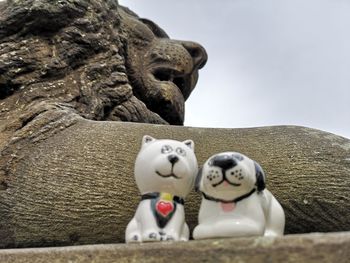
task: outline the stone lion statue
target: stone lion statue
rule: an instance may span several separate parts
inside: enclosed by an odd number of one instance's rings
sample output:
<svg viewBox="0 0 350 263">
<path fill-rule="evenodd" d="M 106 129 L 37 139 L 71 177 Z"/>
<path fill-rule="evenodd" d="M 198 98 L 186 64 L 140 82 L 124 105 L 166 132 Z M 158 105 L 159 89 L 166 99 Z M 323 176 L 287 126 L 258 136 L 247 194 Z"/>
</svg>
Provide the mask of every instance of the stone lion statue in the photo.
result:
<svg viewBox="0 0 350 263">
<path fill-rule="evenodd" d="M 163 30 L 150 20 L 140 18 L 130 10 L 118 5 L 117 1 L 62 1 L 56 2 L 42 0 L 38 1 L 10 1 L 1 4 L 0 48 L 1 52 L 0 76 L 0 89 L 2 129 L 22 131 L 36 123 L 45 115 L 55 116 L 56 126 L 69 125 L 68 114 L 73 113 L 90 120 L 107 121 L 124 121 L 182 125 L 184 120 L 184 101 L 188 98 L 195 86 L 198 78 L 198 70 L 206 64 L 207 56 L 203 47 L 193 42 L 171 40 Z M 67 121 L 57 121 L 58 115 Z M 40 126 L 46 126 L 44 121 Z"/>
<path fill-rule="evenodd" d="M 127 8 L 119 6 L 116 0 L 102 1 L 57 1 L 42 0 L 38 1 L 8 1 L 0 4 L 0 133 L 0 149 L 20 140 L 48 137 L 60 130 L 72 125 L 80 117 L 91 120 L 104 121 L 120 121 L 183 125 L 184 117 L 184 103 L 195 87 L 198 77 L 198 70 L 206 64 L 207 56 L 203 47 L 193 42 L 171 40 L 163 30 L 150 20 L 140 18 Z"/>
<path fill-rule="evenodd" d="M 17 177 L 14 173 L 23 151 L 60 133 L 82 120 L 103 121 L 140 122 L 146 123 L 184 125 L 184 102 L 189 97 L 197 82 L 199 69 L 205 65 L 207 58 L 206 50 L 200 45 L 194 42 L 173 40 L 157 25 L 150 20 L 141 18 L 127 8 L 118 5 L 118 0 L 99 1 L 65 0 L 60 1 L 40 0 L 28 0 L 14 1 L 0 2 L 0 190 L 5 191 L 12 188 L 12 179 Z"/>
<path fill-rule="evenodd" d="M 335 135 L 307 128 L 290 126 L 243 129 L 210 129 L 182 127 L 184 119 L 184 103 L 196 85 L 199 71 L 206 63 L 207 55 L 203 47 L 193 42 L 173 40 L 158 26 L 150 20 L 141 18 L 115 0 L 9 0 L 0 2 L 0 247 L 24 247 L 123 242 L 125 229 L 140 199 L 134 180 L 133 169 L 141 138 L 146 134 L 154 137 L 180 140 L 193 139 L 196 144 L 196 154 L 199 165 L 216 152 L 237 151 L 246 154 L 261 164 L 267 174 L 268 187 L 284 208 L 286 215 L 286 233 L 302 233 L 318 231 L 342 231 L 350 229 L 349 201 L 349 140 Z M 200 199 L 199 195 L 192 192 L 186 201 L 186 219 L 191 230 L 196 225 Z"/>
</svg>

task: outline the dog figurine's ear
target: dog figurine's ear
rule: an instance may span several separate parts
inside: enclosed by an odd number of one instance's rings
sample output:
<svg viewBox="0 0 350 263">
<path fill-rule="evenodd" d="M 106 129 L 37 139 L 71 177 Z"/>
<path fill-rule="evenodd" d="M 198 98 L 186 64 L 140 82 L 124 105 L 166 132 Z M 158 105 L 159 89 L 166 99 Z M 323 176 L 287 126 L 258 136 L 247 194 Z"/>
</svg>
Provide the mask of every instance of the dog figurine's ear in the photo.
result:
<svg viewBox="0 0 350 263">
<path fill-rule="evenodd" d="M 195 179 L 195 190 L 197 193 L 200 189 L 200 187 L 202 176 L 202 172 L 203 168 L 201 166 L 200 168 Z"/>
<path fill-rule="evenodd" d="M 257 191 L 259 192 L 265 189 L 266 184 L 265 183 L 265 176 L 264 172 L 261 167 L 258 163 L 254 161 L 255 170 L 256 176 L 256 181 Z"/>
</svg>

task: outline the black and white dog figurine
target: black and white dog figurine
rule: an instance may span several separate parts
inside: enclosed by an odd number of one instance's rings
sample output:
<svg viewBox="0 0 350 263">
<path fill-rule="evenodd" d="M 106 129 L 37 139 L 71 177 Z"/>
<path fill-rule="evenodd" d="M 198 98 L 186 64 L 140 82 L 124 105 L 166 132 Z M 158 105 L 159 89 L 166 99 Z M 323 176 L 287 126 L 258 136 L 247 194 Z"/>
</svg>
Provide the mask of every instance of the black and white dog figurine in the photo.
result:
<svg viewBox="0 0 350 263">
<path fill-rule="evenodd" d="M 282 207 L 272 194 L 265 187 L 265 175 L 259 164 L 242 154 L 234 152 L 225 152 L 214 155 L 207 160 L 202 168 L 199 172 L 196 183 L 196 187 L 203 195 L 198 218 L 199 223 L 195 228 L 193 234 L 194 239 L 199 239 L 223 237 L 264 236 L 274 236 L 283 235 L 285 223 L 285 216 Z"/>
</svg>

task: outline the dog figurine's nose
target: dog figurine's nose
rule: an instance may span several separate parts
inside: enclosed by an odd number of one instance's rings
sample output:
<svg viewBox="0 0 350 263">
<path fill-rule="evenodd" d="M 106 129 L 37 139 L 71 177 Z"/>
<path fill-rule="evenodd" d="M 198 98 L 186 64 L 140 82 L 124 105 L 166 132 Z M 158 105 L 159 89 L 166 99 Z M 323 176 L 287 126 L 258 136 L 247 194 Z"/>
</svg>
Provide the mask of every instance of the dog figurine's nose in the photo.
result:
<svg viewBox="0 0 350 263">
<path fill-rule="evenodd" d="M 237 164 L 237 163 L 231 156 L 227 155 L 217 155 L 219 156 L 215 156 L 212 161 L 213 166 L 216 166 L 221 168 L 225 170 L 229 169 L 236 166 Z"/>
<path fill-rule="evenodd" d="M 172 154 L 168 156 L 168 159 L 173 166 L 179 159 L 178 156 L 177 156 L 173 154 Z"/>
</svg>

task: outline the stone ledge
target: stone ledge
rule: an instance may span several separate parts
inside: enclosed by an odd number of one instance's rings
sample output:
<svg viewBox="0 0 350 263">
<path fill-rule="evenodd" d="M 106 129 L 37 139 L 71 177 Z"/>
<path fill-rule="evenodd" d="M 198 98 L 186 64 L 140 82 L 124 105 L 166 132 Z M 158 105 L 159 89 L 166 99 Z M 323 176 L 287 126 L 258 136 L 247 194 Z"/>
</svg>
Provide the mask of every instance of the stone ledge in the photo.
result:
<svg viewBox="0 0 350 263">
<path fill-rule="evenodd" d="M 251 263 L 260 262 L 328 262 L 347 263 L 350 257 L 350 232 L 339 232 L 337 233 L 317 233 L 298 235 L 288 235 L 276 238 L 270 237 L 205 240 L 201 241 L 136 244 L 131 245 L 121 244 L 91 245 L 64 247 L 44 248 L 12 249 L 0 250 L 0 262 L 5 263 L 10 262 L 14 263 L 25 262 L 39 263 L 40 262 L 183 262 L 247 262 Z"/>
<path fill-rule="evenodd" d="M 11 172 L 5 175 L 6 188 L 0 191 L 0 248 L 40 247 L 116 243 L 124 243 L 124 234 L 126 226 L 134 214 L 140 198 L 133 176 L 134 161 L 143 135 L 148 134 L 156 138 L 170 138 L 179 140 L 194 139 L 198 163 L 202 164 L 212 154 L 229 150 L 241 152 L 259 162 L 267 174 L 267 186 L 284 208 L 286 215 L 286 234 L 350 231 L 350 195 L 349 190 L 350 176 L 350 140 L 324 132 L 302 127 L 288 126 L 241 129 L 212 129 L 110 122 L 96 122 L 81 120 L 79 122 L 47 140 L 27 147 L 18 153 L 20 157 Z M 193 191 L 186 199 L 186 220 L 191 230 L 197 225 L 198 212 L 201 196 Z"/>
</svg>

